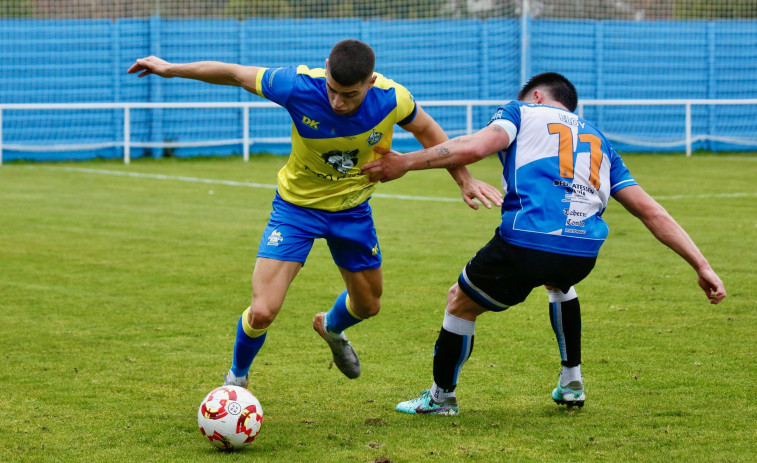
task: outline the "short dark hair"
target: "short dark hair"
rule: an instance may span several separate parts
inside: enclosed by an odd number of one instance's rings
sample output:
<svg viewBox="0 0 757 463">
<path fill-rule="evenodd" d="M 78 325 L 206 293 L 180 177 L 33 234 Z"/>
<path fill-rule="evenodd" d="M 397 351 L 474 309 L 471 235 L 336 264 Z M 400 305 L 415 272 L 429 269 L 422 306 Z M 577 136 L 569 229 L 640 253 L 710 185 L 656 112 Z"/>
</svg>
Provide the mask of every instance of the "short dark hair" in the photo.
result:
<svg viewBox="0 0 757 463">
<path fill-rule="evenodd" d="M 566 78 L 560 74 L 552 72 L 547 72 L 533 76 L 523 87 L 518 94 L 518 100 L 523 100 L 535 89 L 542 87 L 550 94 L 551 98 L 559 102 L 572 112 L 576 109 L 578 102 L 577 92 L 573 84 Z"/>
<path fill-rule="evenodd" d="M 329 55 L 328 70 L 331 77 L 338 83 L 345 86 L 350 86 L 364 81 L 368 78 L 373 75 L 375 63 L 375 55 L 372 48 L 367 44 L 358 40 L 352 39 L 347 39 L 339 42 L 333 47 Z"/>
</svg>

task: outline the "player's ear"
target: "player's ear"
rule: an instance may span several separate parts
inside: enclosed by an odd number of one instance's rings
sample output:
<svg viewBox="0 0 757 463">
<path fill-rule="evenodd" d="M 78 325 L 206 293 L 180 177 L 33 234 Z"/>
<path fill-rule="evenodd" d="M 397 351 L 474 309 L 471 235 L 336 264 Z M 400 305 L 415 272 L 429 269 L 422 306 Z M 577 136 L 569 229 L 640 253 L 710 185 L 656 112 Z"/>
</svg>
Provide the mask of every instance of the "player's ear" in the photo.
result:
<svg viewBox="0 0 757 463">
<path fill-rule="evenodd" d="M 324 68 L 326 71 L 327 73 L 328 71 L 328 59 L 326 59 L 325 62 Z"/>
<path fill-rule="evenodd" d="M 537 104 L 542 104 L 545 100 L 545 94 L 541 91 L 537 89 L 536 88 L 533 92 L 533 102 Z"/>
</svg>

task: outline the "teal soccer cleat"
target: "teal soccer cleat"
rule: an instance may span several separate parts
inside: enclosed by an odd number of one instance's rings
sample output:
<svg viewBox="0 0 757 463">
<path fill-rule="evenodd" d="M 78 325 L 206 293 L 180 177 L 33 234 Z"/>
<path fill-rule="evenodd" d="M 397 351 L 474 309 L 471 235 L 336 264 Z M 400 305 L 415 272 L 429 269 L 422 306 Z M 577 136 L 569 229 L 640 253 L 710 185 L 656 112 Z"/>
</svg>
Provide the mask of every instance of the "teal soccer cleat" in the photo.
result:
<svg viewBox="0 0 757 463">
<path fill-rule="evenodd" d="M 418 398 L 399 403 L 396 407 L 396 410 L 403 413 L 412 414 L 455 415 L 459 413 L 457 402 L 455 397 L 449 398 L 440 403 L 434 402 L 431 396 L 430 390 L 424 390 Z"/>
<path fill-rule="evenodd" d="M 585 394 L 583 384 L 581 381 L 572 381 L 563 387 L 558 380 L 558 386 L 553 390 L 552 397 L 555 402 L 559 405 L 567 405 L 568 408 L 575 406 L 582 408 L 585 400 Z"/>
</svg>

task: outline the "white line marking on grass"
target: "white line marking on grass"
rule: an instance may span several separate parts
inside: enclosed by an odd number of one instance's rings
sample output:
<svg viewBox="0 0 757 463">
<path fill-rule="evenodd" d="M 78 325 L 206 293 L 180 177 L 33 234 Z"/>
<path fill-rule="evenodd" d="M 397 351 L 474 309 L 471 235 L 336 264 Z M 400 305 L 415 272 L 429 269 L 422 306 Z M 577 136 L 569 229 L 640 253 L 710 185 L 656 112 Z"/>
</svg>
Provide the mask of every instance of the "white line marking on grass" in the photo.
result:
<svg viewBox="0 0 757 463">
<path fill-rule="evenodd" d="M 710 194 L 688 195 L 680 195 L 660 196 L 656 196 L 655 199 L 660 200 L 690 199 L 724 198 L 751 197 L 757 197 L 757 192 L 752 193 L 732 193 Z"/>
<path fill-rule="evenodd" d="M 39 168 L 54 170 L 62 170 L 72 172 L 85 173 L 103 175 L 124 176 L 128 177 L 154 179 L 159 180 L 170 180 L 196 183 L 211 184 L 218 184 L 232 186 L 242 186 L 255 188 L 276 189 L 275 185 L 214 179 L 209 179 L 193 177 L 177 176 L 131 172 L 84 168 L 65 167 L 39 166 Z M 38 166 L 26 166 L 32 168 L 34 168 Z"/>
<path fill-rule="evenodd" d="M 145 173 L 86 168 L 51 166 L 27 166 L 22 167 L 32 169 L 38 169 L 60 170 L 72 172 L 91 174 L 119 176 L 160 180 L 179 181 L 196 183 L 268 189 L 275 189 L 277 185 L 248 182 L 192 177 Z M 660 200 L 695 199 L 720 198 L 757 197 L 757 192 L 752 193 L 727 193 L 715 194 L 681 195 L 656 196 L 655 199 Z M 372 197 L 380 198 L 422 201 L 449 202 L 460 202 L 461 198 L 450 198 L 374 193 Z"/>
</svg>

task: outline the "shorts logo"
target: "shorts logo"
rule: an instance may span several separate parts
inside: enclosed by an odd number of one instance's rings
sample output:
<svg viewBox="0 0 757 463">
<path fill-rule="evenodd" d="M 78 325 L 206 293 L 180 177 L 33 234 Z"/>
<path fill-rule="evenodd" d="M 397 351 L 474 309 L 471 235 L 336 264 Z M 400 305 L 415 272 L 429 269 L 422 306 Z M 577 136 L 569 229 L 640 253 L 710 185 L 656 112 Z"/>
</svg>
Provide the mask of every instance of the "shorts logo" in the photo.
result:
<svg viewBox="0 0 757 463">
<path fill-rule="evenodd" d="M 358 149 L 347 151 L 334 150 L 321 155 L 326 163 L 341 173 L 345 174 L 357 164 L 357 159 Z"/>
<path fill-rule="evenodd" d="M 274 230 L 269 237 L 267 245 L 270 246 L 278 246 L 279 243 L 283 241 L 283 237 L 282 237 L 280 232 Z"/>
<path fill-rule="evenodd" d="M 366 141 L 368 144 L 372 146 L 376 144 L 380 141 L 383 136 L 383 133 L 372 130 L 372 132 L 371 133 Z"/>
<path fill-rule="evenodd" d="M 379 252 L 379 248 L 377 243 L 372 249 L 372 256 L 377 256 Z"/>
</svg>

